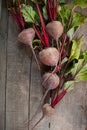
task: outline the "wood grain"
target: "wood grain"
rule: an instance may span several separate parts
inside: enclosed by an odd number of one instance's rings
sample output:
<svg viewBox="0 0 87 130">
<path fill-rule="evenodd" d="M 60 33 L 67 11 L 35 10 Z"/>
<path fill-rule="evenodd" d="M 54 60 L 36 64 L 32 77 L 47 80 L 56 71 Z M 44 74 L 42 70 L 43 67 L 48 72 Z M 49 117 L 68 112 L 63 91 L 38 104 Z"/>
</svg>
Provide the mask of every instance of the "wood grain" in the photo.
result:
<svg viewBox="0 0 87 130">
<path fill-rule="evenodd" d="M 4 130 L 5 128 L 5 102 L 6 96 L 5 98 L 6 94 L 5 96 L 6 92 L 6 88 L 5 90 L 6 84 L 6 58 L 7 60 L 6 55 L 6 50 L 7 42 L 8 32 L 7 34 L 8 30 L 8 14 L 6 9 L 5 8 L 5 3 L 3 0 L 2 5 L 2 12 L 0 22 L 0 130 Z M 1 3 L 0 6 L 1 8 Z"/>
<path fill-rule="evenodd" d="M 1 17 L 2 7 L 2 0 L 0 0 L 0 19 L 1 21 Z"/>
<path fill-rule="evenodd" d="M 28 127 L 24 127 L 24 122 L 29 119 L 28 118 L 29 96 L 29 84 L 30 64 L 30 53 L 28 47 L 25 46 L 19 43 L 18 44 L 17 37 L 19 32 L 17 26 L 11 16 L 9 16 L 9 24 L 8 29 L 9 27 L 8 34 L 8 38 L 7 55 L 7 79 L 6 96 L 6 130 L 28 130 Z"/>
</svg>

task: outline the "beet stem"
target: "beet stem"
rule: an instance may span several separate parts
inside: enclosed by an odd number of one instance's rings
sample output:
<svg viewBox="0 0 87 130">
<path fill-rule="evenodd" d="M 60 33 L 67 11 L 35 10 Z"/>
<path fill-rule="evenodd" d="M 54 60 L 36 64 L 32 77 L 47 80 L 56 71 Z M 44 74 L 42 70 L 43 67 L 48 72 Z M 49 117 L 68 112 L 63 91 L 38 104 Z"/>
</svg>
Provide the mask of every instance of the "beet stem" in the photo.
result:
<svg viewBox="0 0 87 130">
<path fill-rule="evenodd" d="M 20 23 L 15 14 L 11 4 L 10 1 L 11 0 L 8 0 L 8 3 L 10 7 L 11 11 L 11 13 L 15 21 L 20 29 L 22 30 Z"/>
<path fill-rule="evenodd" d="M 20 19 L 22 27 L 22 29 L 26 28 L 24 26 L 24 21 L 22 17 L 21 7 L 19 6 L 21 6 L 20 1 L 21 0 L 18 0 L 18 4 L 20 15 Z"/>
<path fill-rule="evenodd" d="M 68 24 L 66 32 L 67 32 L 70 26 L 72 20 L 73 14 L 75 11 L 75 9 L 79 6 L 77 5 L 73 7 L 71 12 Z"/>
<path fill-rule="evenodd" d="M 64 34 L 63 38 L 62 47 L 60 53 L 61 56 L 64 49 L 64 47 L 66 40 L 66 35 Z"/>
<path fill-rule="evenodd" d="M 29 45 L 31 49 L 35 60 L 39 70 L 40 70 L 40 66 L 37 58 L 32 45 L 29 44 Z M 32 43 L 31 42 L 31 44 L 32 44 Z"/>
<path fill-rule="evenodd" d="M 52 11 L 50 5 L 51 1 L 49 0 L 48 1 L 47 5 L 48 11 L 48 15 L 51 21 L 52 21 Z"/>
<path fill-rule="evenodd" d="M 36 4 L 36 5 L 40 19 L 40 20 L 42 27 L 44 37 L 45 41 L 45 44 L 47 48 L 49 45 L 49 41 L 48 37 L 45 26 L 41 12 L 38 4 L 37 0 L 35 0 Z"/>
<path fill-rule="evenodd" d="M 33 129 L 41 122 L 44 117 L 44 115 L 42 115 L 42 116 L 39 120 L 33 127 L 31 130 L 35 130 Z"/>
<path fill-rule="evenodd" d="M 29 121 L 25 122 L 25 125 L 27 125 L 31 123 L 34 118 L 38 113 L 45 99 L 47 95 L 50 90 L 51 89 L 47 89 L 44 94 L 44 95 L 41 100 L 40 102 L 40 106 L 39 104 L 38 108 L 35 113 Z"/>
<path fill-rule="evenodd" d="M 63 58 L 65 58 L 68 52 L 69 48 L 71 44 L 71 43 L 70 39 L 67 45 L 66 50 L 66 52 L 64 56 L 63 54 Z"/>
<path fill-rule="evenodd" d="M 42 37 L 40 32 L 38 28 L 34 23 L 33 26 L 33 27 L 36 33 L 36 34 L 41 41 L 44 46 L 45 46 L 45 43 L 43 38 Z"/>
<path fill-rule="evenodd" d="M 56 40 L 57 50 L 59 47 L 58 39 Z"/>
<path fill-rule="evenodd" d="M 69 59 L 66 65 L 62 74 L 60 78 L 60 83 L 62 79 L 67 68 L 70 62 L 70 61 Z M 56 90 L 58 88 L 57 86 Z M 55 95 L 54 96 L 55 98 Z M 53 100 L 52 101 L 53 103 Z"/>
<path fill-rule="evenodd" d="M 54 3 L 53 6 L 54 4 L 53 13 L 54 11 L 53 15 L 53 19 L 56 20 L 57 10 L 57 0 L 53 0 Z"/>
<path fill-rule="evenodd" d="M 53 107 L 58 103 L 59 103 L 62 98 L 66 95 L 67 91 L 68 90 L 63 90 L 56 98 L 51 104 L 52 108 Z"/>
<path fill-rule="evenodd" d="M 62 79 L 67 68 L 70 62 L 70 61 L 69 59 L 66 65 L 60 78 L 60 81 Z"/>
</svg>

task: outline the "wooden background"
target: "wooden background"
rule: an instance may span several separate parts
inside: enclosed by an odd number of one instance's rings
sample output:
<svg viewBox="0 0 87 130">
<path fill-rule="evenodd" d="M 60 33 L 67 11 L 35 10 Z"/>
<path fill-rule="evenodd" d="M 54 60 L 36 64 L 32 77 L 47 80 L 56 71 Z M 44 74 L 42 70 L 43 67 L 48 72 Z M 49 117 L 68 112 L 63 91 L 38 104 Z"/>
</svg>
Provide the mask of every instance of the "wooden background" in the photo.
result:
<svg viewBox="0 0 87 130">
<path fill-rule="evenodd" d="M 19 31 L 15 23 L 10 14 L 8 14 L 6 9 L 4 0 L 3 0 L 1 5 L 1 0 L 0 1 L 0 16 L 1 14 L 0 21 L 0 130 L 30 130 L 31 126 L 24 127 L 24 122 L 31 118 L 31 117 L 37 108 L 39 104 L 39 102 L 43 94 L 41 85 L 40 80 L 40 74 L 37 69 L 30 50 L 25 46 L 19 43 L 18 44 L 17 38 Z M 44 118 L 44 120 L 34 129 L 37 130 L 85 130 L 85 129 L 87 125 L 87 82 L 82 82 L 75 85 L 75 90 L 72 92 L 66 95 L 60 103 L 56 107 L 56 114 L 53 116 L 48 118 L 48 117 Z M 84 34 L 84 44 L 83 49 L 87 49 L 87 24 L 84 25 L 86 26 L 81 27 L 77 34 L 78 38 L 82 34 Z M 38 114 L 38 115 L 33 122 L 33 123 L 38 120 L 41 115 L 41 113 Z M 84 11 L 79 10 L 87 16 L 87 12 L 83 10 Z"/>
</svg>

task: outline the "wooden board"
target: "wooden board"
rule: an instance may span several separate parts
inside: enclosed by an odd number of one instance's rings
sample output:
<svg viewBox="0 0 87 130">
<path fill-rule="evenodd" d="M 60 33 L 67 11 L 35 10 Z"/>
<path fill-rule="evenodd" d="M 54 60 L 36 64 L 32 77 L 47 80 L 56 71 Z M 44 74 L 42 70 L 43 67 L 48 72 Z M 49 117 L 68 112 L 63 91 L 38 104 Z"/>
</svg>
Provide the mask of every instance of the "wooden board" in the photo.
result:
<svg viewBox="0 0 87 130">
<path fill-rule="evenodd" d="M 6 61 L 7 57 L 6 55 L 7 51 L 6 53 L 7 40 L 8 34 L 7 35 L 8 27 L 8 17 L 7 10 L 5 8 L 5 3 L 3 0 L 2 5 L 2 12 L 0 22 L 0 130 L 4 130 L 5 128 L 6 111 L 6 106 L 5 108 L 6 104 L 5 105 L 6 101 L 6 70 L 7 72 L 6 65 Z M 0 10 L 1 8 L 1 2 L 0 4 Z M 1 9 L 0 12 L 1 14 Z"/>
<path fill-rule="evenodd" d="M 28 127 L 24 128 L 24 123 L 27 119 L 28 121 L 28 116 L 29 98 L 29 86 L 30 82 L 29 78 L 30 70 L 30 53 L 27 47 L 19 43 L 18 44 L 17 37 L 19 32 L 15 23 L 11 16 L 9 16 L 8 34 L 7 51 L 7 77 L 6 94 L 6 130 L 28 130 Z"/>
<path fill-rule="evenodd" d="M 37 109 L 39 105 L 39 103 L 43 95 L 43 92 L 40 80 L 40 73 L 37 68 L 34 60 L 28 47 L 24 45 L 19 43 L 17 40 L 17 36 L 19 32 L 19 31 L 14 21 L 11 16 L 6 13 L 5 4 L 3 1 L 2 15 L 0 23 L 0 130 L 31 130 L 32 126 L 41 116 L 42 112 L 40 111 L 33 121 L 30 126 L 24 127 L 24 122 L 25 122 L 31 118 Z M 56 113 L 54 116 L 50 117 L 45 117 L 43 121 L 34 129 L 37 130 L 85 130 L 87 123 L 87 82 L 82 82 L 75 85 L 75 90 L 72 92 L 66 95 L 63 99 L 56 107 Z M 86 26 L 81 27 L 78 31 L 76 35 L 76 36 L 80 37 L 83 33 L 84 35 L 84 44 L 83 49 L 87 49 L 87 24 L 84 25 Z"/>
<path fill-rule="evenodd" d="M 2 0 L 0 0 L 0 20 L 1 18 L 1 14 L 2 4 Z"/>
</svg>

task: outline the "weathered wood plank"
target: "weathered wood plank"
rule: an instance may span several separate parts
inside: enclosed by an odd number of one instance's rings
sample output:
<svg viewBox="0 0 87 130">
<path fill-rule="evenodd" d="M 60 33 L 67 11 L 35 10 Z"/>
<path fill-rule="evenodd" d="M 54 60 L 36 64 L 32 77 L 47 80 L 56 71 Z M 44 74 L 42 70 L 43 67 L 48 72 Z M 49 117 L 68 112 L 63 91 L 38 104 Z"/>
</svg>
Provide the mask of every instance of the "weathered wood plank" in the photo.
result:
<svg viewBox="0 0 87 130">
<path fill-rule="evenodd" d="M 37 109 L 40 103 L 41 99 L 43 95 L 43 92 L 41 84 L 41 75 L 37 68 L 37 67 L 34 60 L 32 60 L 31 67 L 31 77 L 30 92 L 30 120 L 32 116 L 33 116 Z M 45 118 L 39 123 L 41 124 L 37 124 L 39 125 L 34 129 L 37 130 L 45 130 L 43 129 L 49 130 L 49 119 Z M 34 124 L 39 120 L 42 115 L 41 109 L 38 113 L 38 114 L 34 119 L 32 122 L 32 123 L 29 128 L 31 129 Z"/>
<path fill-rule="evenodd" d="M 56 107 L 56 113 L 53 117 L 52 119 L 51 117 L 51 126 L 50 130 L 69 130 L 67 129 L 72 130 L 85 130 L 85 129 L 87 125 L 87 82 L 82 82 L 75 85 L 75 90 L 71 93 L 67 94 L 63 99 Z M 86 45 L 87 37 L 87 23 L 79 29 L 76 35 L 76 38 L 78 35 L 78 39 L 83 33 L 84 35 L 84 44 L 83 49 L 87 50 L 87 43 Z"/>
<path fill-rule="evenodd" d="M 37 69 L 35 62 L 32 60 L 31 62 L 31 55 L 28 54 L 32 53 L 28 51 L 27 47 L 18 44 L 17 39 L 18 30 L 14 22 L 10 16 L 9 21 L 9 32 L 8 29 L 8 19 L 7 14 L 5 9 L 3 8 L 2 14 L 2 18 L 0 22 L 0 130 L 25 130 L 29 130 L 32 126 L 24 128 L 22 123 L 32 117 L 32 116 L 37 109 L 41 99 L 42 95 L 42 87 L 40 81 L 40 74 Z M 73 129 L 80 130 L 84 130 L 87 124 L 87 99 L 86 101 L 87 95 L 87 82 L 83 83 L 77 84 L 75 90 L 71 93 L 65 96 L 65 98 L 59 104 L 56 108 L 57 112 L 56 115 L 52 116 L 52 118 L 46 118 L 34 129 L 37 130 L 45 130 L 43 129 L 50 130 L 75 130 Z M 83 32 L 85 36 L 85 38 L 84 42 L 86 43 L 87 32 L 86 28 L 87 28 L 87 24 L 86 27 L 85 27 L 81 27 L 84 28 L 84 32 L 80 31 L 79 37 Z M 40 118 L 41 114 L 42 113 L 39 113 L 33 122 L 33 124 Z M 5 102 L 5 91 L 6 93 L 6 105 Z M 6 42 L 7 40 L 7 31 L 8 33 L 8 42 Z M 6 129 L 5 128 L 5 117 L 6 119 Z M 87 48 L 86 44 L 83 48 L 83 49 Z M 7 75 L 6 72 L 6 63 L 7 65 Z M 49 129 L 49 120 L 51 124 Z M 5 108 L 6 110 L 6 118 L 5 116 Z M 7 76 L 7 81 L 6 81 L 5 77 Z M 5 89 L 5 84 L 6 86 L 6 92 Z M 6 49 L 6 45 L 7 47 L 8 45 L 7 50 Z M 7 54 L 7 59 L 6 56 L 6 52 Z"/>
<path fill-rule="evenodd" d="M 8 25 L 8 17 L 7 10 L 5 8 L 5 1 L 2 1 L 2 12 L 0 22 L 0 130 L 4 130 L 5 126 L 5 93 L 6 79 L 6 49 L 7 37 L 8 33 L 7 35 Z M 1 12 L 1 2 L 0 4 L 0 14 Z"/>
<path fill-rule="evenodd" d="M 77 84 L 75 90 L 71 93 L 70 93 L 64 97 L 62 101 L 56 106 L 56 116 L 55 114 L 53 118 L 51 118 L 51 129 L 49 130 L 61 130 L 59 129 L 64 130 L 75 130 L 73 129 L 80 130 L 85 130 L 85 129 L 87 125 L 87 82 L 83 83 L 81 83 Z"/>
<path fill-rule="evenodd" d="M 2 4 L 2 0 L 0 0 L 0 20 L 1 18 L 1 14 Z"/>
<path fill-rule="evenodd" d="M 8 34 L 8 39 L 7 56 L 7 80 L 6 97 L 6 130 L 28 130 L 28 127 L 24 128 L 24 124 L 23 124 L 27 119 L 28 121 L 28 113 L 29 95 L 29 82 L 30 64 L 30 54 L 29 49 L 25 46 L 21 44 L 18 43 L 17 38 L 18 32 L 19 32 L 15 23 L 11 16 L 9 18 L 9 24 L 8 29 L 9 27 Z"/>
</svg>

